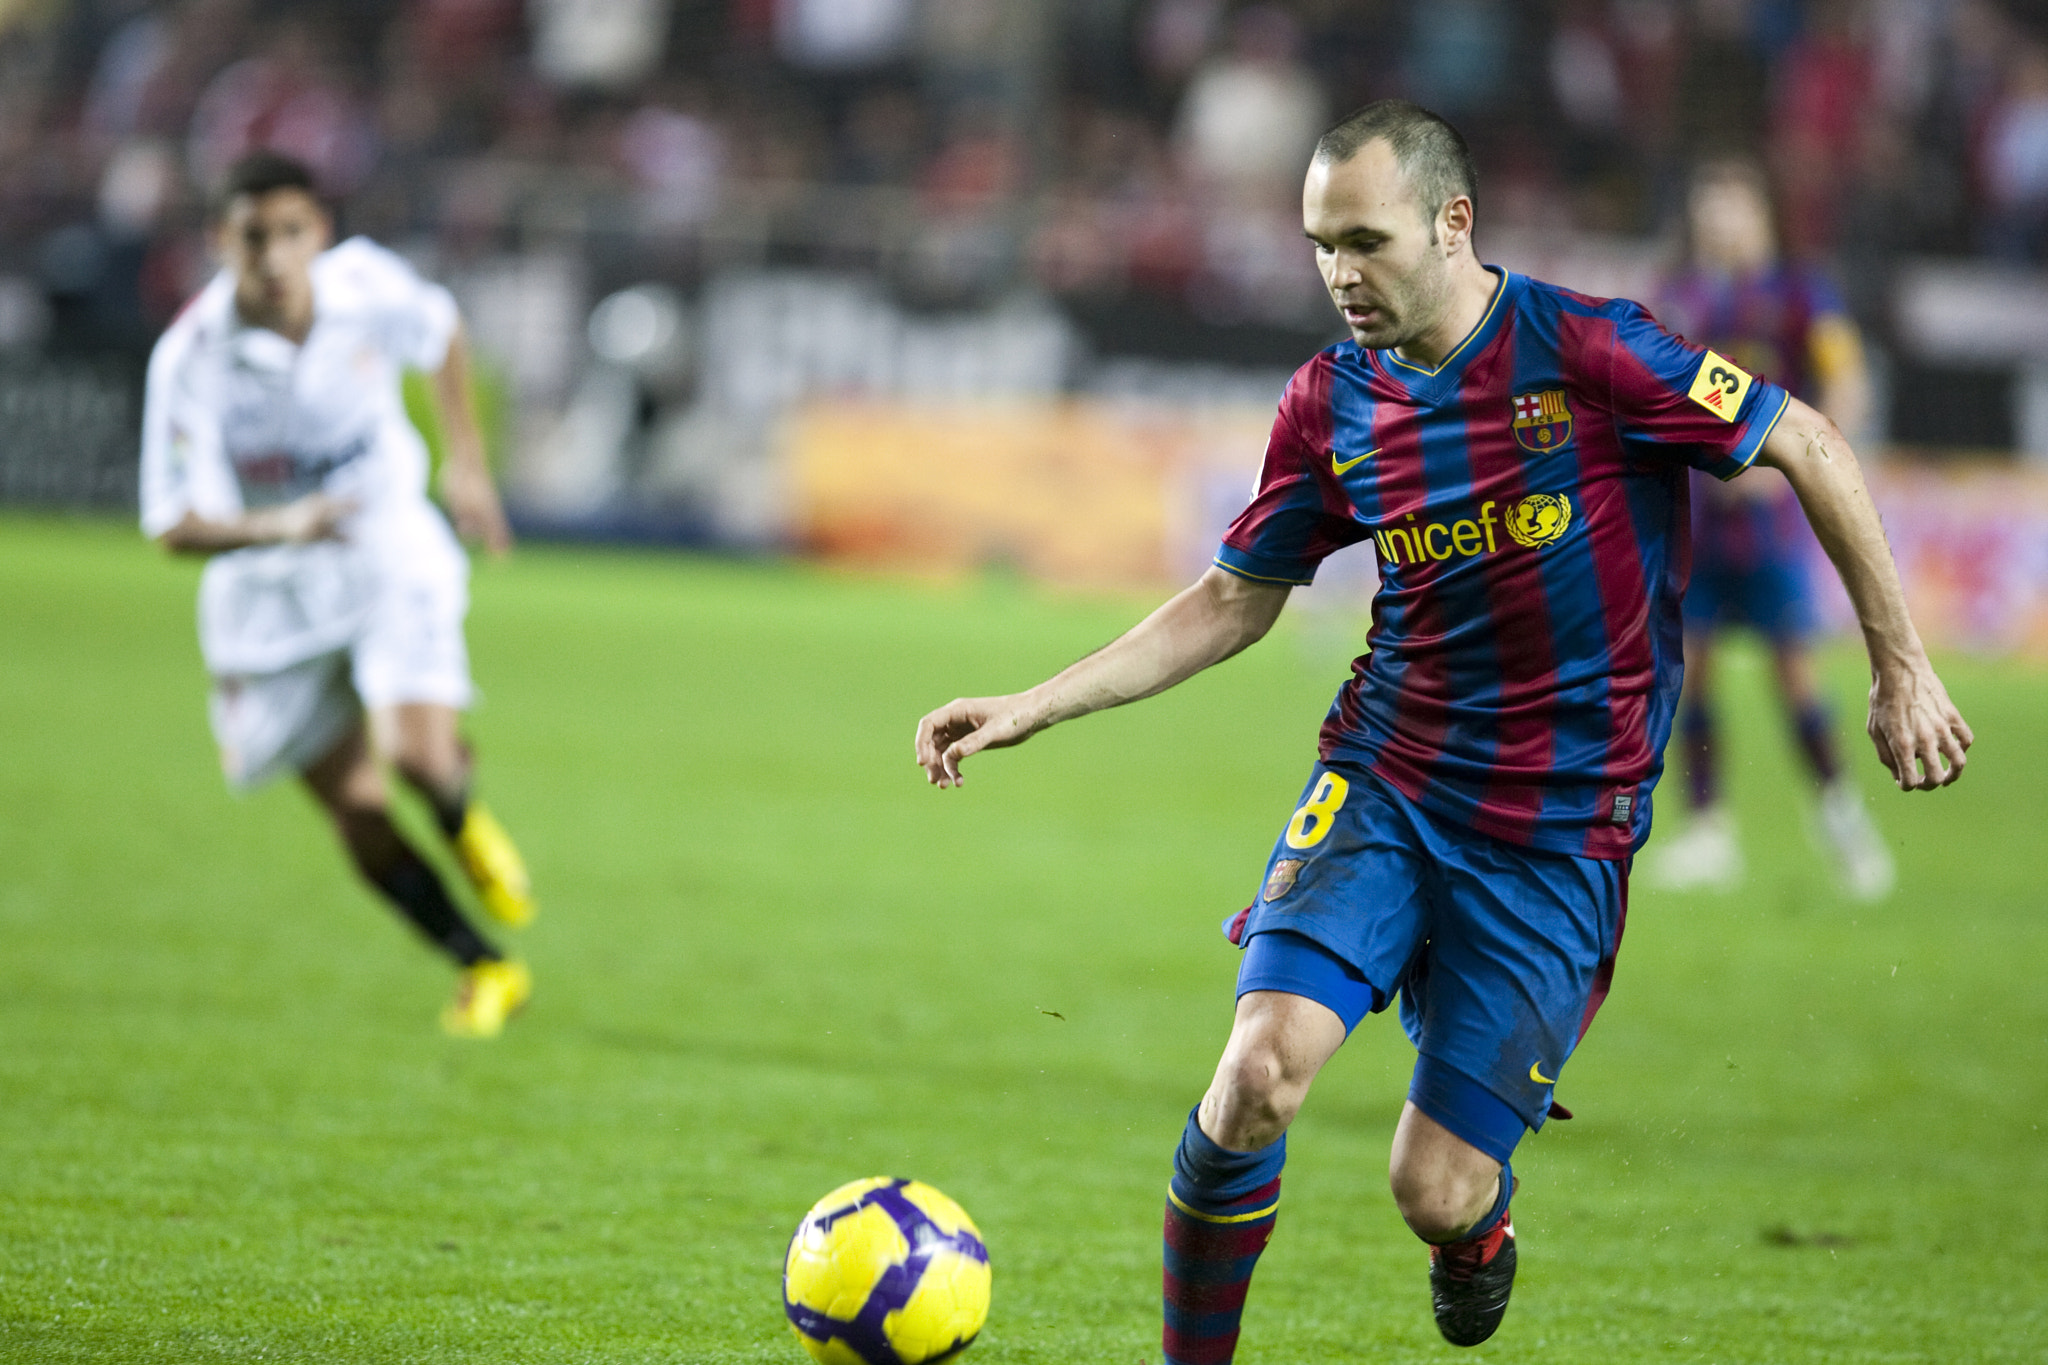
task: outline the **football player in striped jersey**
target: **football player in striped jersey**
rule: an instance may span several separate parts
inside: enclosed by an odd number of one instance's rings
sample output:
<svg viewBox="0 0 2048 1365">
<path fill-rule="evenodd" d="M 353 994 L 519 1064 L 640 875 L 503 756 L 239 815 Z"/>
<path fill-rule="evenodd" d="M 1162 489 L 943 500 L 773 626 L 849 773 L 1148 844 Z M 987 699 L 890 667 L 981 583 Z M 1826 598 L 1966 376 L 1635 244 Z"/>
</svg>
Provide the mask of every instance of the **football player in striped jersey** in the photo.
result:
<svg viewBox="0 0 2048 1365">
<path fill-rule="evenodd" d="M 1474 249 L 1475 179 L 1464 141 L 1445 121 L 1405 101 L 1379 101 L 1324 134 L 1306 176 L 1303 219 L 1327 287 L 1352 336 L 1303 365 L 1283 395 L 1257 490 L 1203 577 L 1110 645 L 1024 693 L 951 701 L 920 720 L 914 755 L 933 785 L 959 785 L 965 760 L 1079 716 L 1159 693 L 1257 641 L 1330 552 L 1372 539 L 1382 563 L 1368 646 L 1325 718 L 1317 758 L 1247 908 L 1225 925 L 1243 951 L 1233 1029 L 1209 1088 L 1183 1128 L 1165 1205 L 1164 1354 L 1170 1365 L 1219 1365 L 1232 1359 L 1248 1282 L 1276 1218 L 1288 1128 L 1318 1071 L 1362 1019 L 1396 1000 L 1419 1055 L 1390 1154 L 1395 1204 L 1428 1251 L 1433 1305 L 1442 1335 L 1461 1346 L 1486 1340 L 1504 1317 L 1516 1262 L 1510 1157 L 1523 1134 L 1562 1114 L 1553 1090 L 1610 983 L 1624 923 L 1629 862 L 1649 832 L 1651 799 L 1680 691 L 1689 470 L 1732 480 L 1760 462 L 1783 472 L 1850 590 L 1874 668 L 1870 726 L 1878 755 L 1902 790 L 1932 790 L 1960 777 L 1972 735 L 1927 661 L 1851 447 L 1824 416 L 1726 357 L 1667 334 L 1639 304 L 1587 297 L 1483 264 Z"/>
</svg>

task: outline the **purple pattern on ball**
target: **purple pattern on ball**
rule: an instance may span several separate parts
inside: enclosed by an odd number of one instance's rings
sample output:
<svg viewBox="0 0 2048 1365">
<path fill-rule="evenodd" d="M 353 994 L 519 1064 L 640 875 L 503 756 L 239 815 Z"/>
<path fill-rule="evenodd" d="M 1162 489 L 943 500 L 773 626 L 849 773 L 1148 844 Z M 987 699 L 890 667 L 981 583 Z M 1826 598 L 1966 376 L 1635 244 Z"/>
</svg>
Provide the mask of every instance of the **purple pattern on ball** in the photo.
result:
<svg viewBox="0 0 2048 1365">
<path fill-rule="evenodd" d="M 911 1181 L 899 1178 L 816 1220 L 821 1229 L 829 1230 L 834 1223 L 873 1204 L 882 1207 L 903 1234 L 910 1248 L 904 1263 L 885 1270 L 853 1320 L 840 1319 L 788 1300 L 785 1271 L 784 1301 L 787 1318 L 809 1338 L 824 1341 L 839 1337 L 869 1365 L 905 1365 L 884 1334 L 885 1316 L 906 1306 L 936 1253 L 948 1250 L 984 1264 L 989 1260 L 986 1247 L 975 1234 L 965 1229 L 948 1234 L 902 1192 Z M 944 1360 L 965 1349 L 975 1338 L 969 1334 L 934 1360 Z"/>
</svg>

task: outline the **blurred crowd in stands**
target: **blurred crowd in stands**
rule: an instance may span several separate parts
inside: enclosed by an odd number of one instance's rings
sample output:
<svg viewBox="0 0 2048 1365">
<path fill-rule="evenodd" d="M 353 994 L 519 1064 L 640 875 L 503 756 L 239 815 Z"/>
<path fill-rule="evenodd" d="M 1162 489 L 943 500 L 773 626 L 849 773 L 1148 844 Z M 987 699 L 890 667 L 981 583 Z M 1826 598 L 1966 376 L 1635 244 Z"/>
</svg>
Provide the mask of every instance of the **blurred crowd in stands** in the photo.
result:
<svg viewBox="0 0 2048 1365">
<path fill-rule="evenodd" d="M 1155 322 L 1327 325 L 1295 211 L 1301 167 L 1318 131 L 1342 111 L 1378 96 L 1405 95 L 1444 113 L 1469 134 L 1482 169 L 1481 248 L 1488 233 L 1649 235 L 1671 230 L 1687 165 L 1703 154 L 1754 151 L 1776 176 L 1789 249 L 1834 260 L 1853 283 L 1902 253 L 2048 259 L 2048 17 L 2015 0 L 723 0 L 0 0 L 0 347 L 34 333 L 53 349 L 143 348 L 205 274 L 204 187 L 243 149 L 268 144 L 307 159 L 345 210 L 345 225 L 450 263 L 571 242 L 601 289 L 648 277 L 690 283 L 732 266 L 815 265 L 879 275 L 913 306 L 984 303 L 1033 285 L 1080 312 L 1134 308 Z"/>
</svg>

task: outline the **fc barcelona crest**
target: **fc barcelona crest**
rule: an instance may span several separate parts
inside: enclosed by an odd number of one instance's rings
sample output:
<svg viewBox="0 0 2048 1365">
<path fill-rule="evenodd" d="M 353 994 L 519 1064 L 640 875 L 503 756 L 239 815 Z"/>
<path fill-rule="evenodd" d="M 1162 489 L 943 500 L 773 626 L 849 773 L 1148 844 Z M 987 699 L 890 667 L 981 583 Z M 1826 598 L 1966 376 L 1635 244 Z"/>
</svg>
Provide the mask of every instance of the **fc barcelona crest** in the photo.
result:
<svg viewBox="0 0 2048 1365">
<path fill-rule="evenodd" d="M 1274 864 L 1263 888 L 1262 895 L 1263 900 L 1270 902 L 1281 898 L 1292 890 L 1305 863 L 1305 859 L 1283 859 Z"/>
<path fill-rule="evenodd" d="M 1545 390 L 1518 396 L 1513 399 L 1513 433 L 1519 445 L 1533 453 L 1543 453 L 1560 448 L 1570 440 L 1572 433 L 1572 416 L 1566 404 L 1564 390 Z"/>
</svg>

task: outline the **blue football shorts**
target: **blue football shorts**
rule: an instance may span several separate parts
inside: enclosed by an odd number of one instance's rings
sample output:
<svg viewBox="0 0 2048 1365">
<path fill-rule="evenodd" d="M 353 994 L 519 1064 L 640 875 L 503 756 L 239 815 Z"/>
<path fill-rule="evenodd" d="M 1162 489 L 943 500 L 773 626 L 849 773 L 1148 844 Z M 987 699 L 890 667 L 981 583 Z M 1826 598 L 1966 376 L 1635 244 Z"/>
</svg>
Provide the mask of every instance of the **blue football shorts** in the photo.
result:
<svg viewBox="0 0 2048 1365">
<path fill-rule="evenodd" d="M 1803 561 L 1779 554 L 1744 569 L 1705 562 L 1696 563 L 1683 603 L 1684 626 L 1689 633 L 1706 633 L 1719 626 L 1746 625 L 1776 644 L 1799 644 L 1810 640 L 1818 626 L 1809 571 Z"/>
<path fill-rule="evenodd" d="M 1245 950 L 1236 993 L 1275 989 L 1317 1000 L 1339 1015 L 1347 1030 L 1400 997 L 1402 1024 L 1420 1054 L 1409 1096 L 1425 1114 L 1503 1162 L 1525 1130 L 1537 1130 L 1552 1112 L 1554 1084 L 1607 991 L 1625 921 L 1628 864 L 1621 861 L 1538 852 L 1486 836 L 1427 812 L 1385 782 L 1355 767 L 1318 764 L 1270 860 L 1257 899 L 1225 928 Z"/>
</svg>

